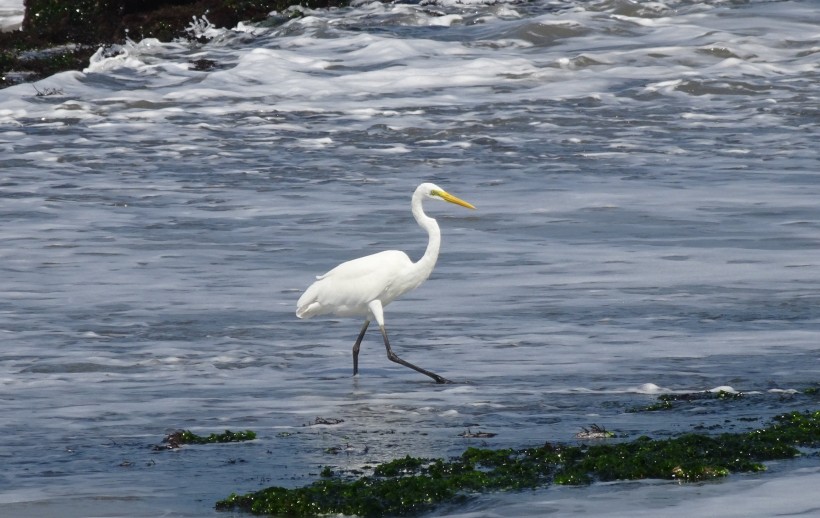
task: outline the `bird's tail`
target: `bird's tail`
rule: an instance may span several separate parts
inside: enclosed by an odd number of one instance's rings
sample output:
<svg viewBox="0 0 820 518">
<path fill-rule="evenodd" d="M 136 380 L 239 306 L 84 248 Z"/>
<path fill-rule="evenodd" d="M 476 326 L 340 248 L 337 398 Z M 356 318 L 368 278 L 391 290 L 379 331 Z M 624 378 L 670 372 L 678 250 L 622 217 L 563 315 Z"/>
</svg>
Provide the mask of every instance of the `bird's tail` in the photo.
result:
<svg viewBox="0 0 820 518">
<path fill-rule="evenodd" d="M 315 284 L 309 287 L 302 295 L 297 302 L 296 316 L 299 318 L 309 318 L 320 313 L 321 303 L 317 300 Z"/>
<path fill-rule="evenodd" d="M 309 318 L 316 315 L 320 313 L 321 304 L 315 301 L 310 303 L 303 305 L 297 307 L 296 316 L 301 319 L 302 318 Z"/>
</svg>

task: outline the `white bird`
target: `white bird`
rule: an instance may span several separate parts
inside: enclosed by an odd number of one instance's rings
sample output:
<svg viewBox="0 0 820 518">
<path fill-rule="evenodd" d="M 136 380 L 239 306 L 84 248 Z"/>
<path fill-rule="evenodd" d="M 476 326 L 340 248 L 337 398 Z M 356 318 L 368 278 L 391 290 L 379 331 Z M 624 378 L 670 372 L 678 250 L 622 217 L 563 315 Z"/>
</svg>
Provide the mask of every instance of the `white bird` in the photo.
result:
<svg viewBox="0 0 820 518">
<path fill-rule="evenodd" d="M 428 233 L 429 239 L 426 251 L 419 261 L 413 262 L 403 251 L 389 250 L 344 262 L 320 277 L 302 294 L 297 303 L 296 317 L 309 318 L 317 315 L 332 314 L 343 317 L 352 316 L 364 317 L 365 321 L 353 347 L 353 375 L 358 375 L 358 356 L 362 340 L 372 319 L 378 323 L 387 352 L 388 359 L 415 370 L 432 378 L 438 383 L 451 383 L 445 378 L 402 359 L 392 351 L 384 323 L 383 308 L 397 298 L 421 285 L 430 276 L 438 257 L 441 240 L 439 227 L 436 220 L 424 214 L 422 204 L 425 199 L 442 200 L 472 209 L 473 205 L 454 196 L 432 183 L 423 183 L 417 187 L 412 197 L 412 213 L 419 225 Z"/>
</svg>

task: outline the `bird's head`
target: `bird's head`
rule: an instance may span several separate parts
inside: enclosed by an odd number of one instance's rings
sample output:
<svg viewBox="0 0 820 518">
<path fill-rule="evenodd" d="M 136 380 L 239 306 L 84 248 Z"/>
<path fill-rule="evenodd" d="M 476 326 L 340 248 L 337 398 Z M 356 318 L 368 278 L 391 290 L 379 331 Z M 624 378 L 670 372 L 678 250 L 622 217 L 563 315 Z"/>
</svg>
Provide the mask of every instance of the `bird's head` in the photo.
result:
<svg viewBox="0 0 820 518">
<path fill-rule="evenodd" d="M 419 192 L 426 198 L 441 200 L 445 201 L 471 209 L 476 209 L 473 205 L 457 197 L 450 194 L 443 189 L 432 183 L 423 183 L 417 188 L 417 192 Z"/>
</svg>

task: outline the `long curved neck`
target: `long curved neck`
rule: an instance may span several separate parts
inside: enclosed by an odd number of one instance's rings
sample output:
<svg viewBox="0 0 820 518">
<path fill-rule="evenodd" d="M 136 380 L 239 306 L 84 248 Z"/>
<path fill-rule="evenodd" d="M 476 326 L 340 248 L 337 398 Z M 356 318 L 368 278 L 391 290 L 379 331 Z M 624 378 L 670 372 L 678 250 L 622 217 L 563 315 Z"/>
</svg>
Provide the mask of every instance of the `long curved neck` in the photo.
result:
<svg viewBox="0 0 820 518">
<path fill-rule="evenodd" d="M 427 231 L 429 238 L 428 244 L 425 253 L 414 265 L 416 270 L 415 274 L 420 276 L 420 282 L 428 278 L 436 263 L 439 254 L 441 238 L 439 227 L 435 219 L 428 216 L 424 213 L 422 205 L 423 197 L 421 193 L 417 192 L 413 194 L 412 205 L 412 213 L 418 224 Z"/>
</svg>

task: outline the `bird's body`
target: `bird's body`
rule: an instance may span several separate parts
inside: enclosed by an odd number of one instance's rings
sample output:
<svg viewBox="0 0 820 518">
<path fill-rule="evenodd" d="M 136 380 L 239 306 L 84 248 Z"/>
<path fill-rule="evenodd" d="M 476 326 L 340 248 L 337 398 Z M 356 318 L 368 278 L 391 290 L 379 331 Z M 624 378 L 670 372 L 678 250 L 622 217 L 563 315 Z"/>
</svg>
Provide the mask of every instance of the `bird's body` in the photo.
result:
<svg viewBox="0 0 820 518">
<path fill-rule="evenodd" d="M 319 315 L 332 314 L 343 317 L 354 316 L 365 316 L 365 323 L 353 348 L 354 366 L 354 375 L 358 373 L 358 354 L 361 341 L 371 320 L 376 320 L 382 333 L 389 359 L 428 375 L 440 383 L 446 383 L 446 379 L 406 362 L 392 352 L 384 326 L 383 307 L 405 293 L 419 286 L 428 278 L 436 263 L 440 246 L 440 230 L 435 220 L 424 213 L 422 203 L 424 199 L 439 199 L 470 208 L 474 206 L 449 194 L 434 184 L 424 183 L 417 188 L 412 199 L 412 212 L 419 225 L 428 232 L 429 239 L 427 248 L 420 261 L 414 262 L 403 252 L 394 250 L 377 253 L 342 263 L 317 279 L 303 294 L 297 302 L 297 318 L 308 318 Z"/>
<path fill-rule="evenodd" d="M 317 277 L 317 281 L 311 285 L 299 299 L 297 317 L 304 318 L 326 314 L 332 314 L 343 317 L 358 316 L 367 316 L 369 312 L 368 302 L 379 299 L 384 307 L 404 293 L 418 286 L 423 280 L 417 281 L 412 274 L 413 263 L 406 253 L 396 250 L 389 250 L 345 262 L 323 275 Z"/>
</svg>

